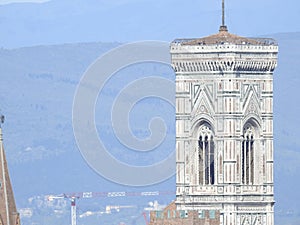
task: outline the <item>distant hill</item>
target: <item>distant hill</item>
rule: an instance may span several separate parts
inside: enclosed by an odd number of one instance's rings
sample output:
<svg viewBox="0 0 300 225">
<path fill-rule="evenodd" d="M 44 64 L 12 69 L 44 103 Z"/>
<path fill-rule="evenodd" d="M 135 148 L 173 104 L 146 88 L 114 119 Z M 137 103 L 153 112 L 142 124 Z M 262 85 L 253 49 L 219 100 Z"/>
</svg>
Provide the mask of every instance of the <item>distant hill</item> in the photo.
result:
<svg viewBox="0 0 300 225">
<path fill-rule="evenodd" d="M 104 179 L 95 173 L 85 162 L 77 148 L 72 129 L 72 107 L 75 90 L 84 72 L 97 57 L 111 49 L 120 45 L 120 43 L 80 43 L 49 46 L 39 46 L 9 50 L 0 48 L 0 105 L 1 113 L 5 114 L 6 121 L 3 127 L 5 147 L 18 206 L 25 208 L 28 204 L 27 198 L 35 195 L 50 194 L 57 194 L 65 192 L 90 191 L 150 190 L 175 190 L 175 181 L 174 177 L 160 184 L 143 188 L 131 188 L 115 184 Z M 300 166 L 300 132 L 298 128 L 300 121 L 300 96 L 297 91 L 300 85 L 300 33 L 271 34 L 279 43 L 280 50 L 278 66 L 274 75 L 274 123 L 275 145 L 275 182 L 276 204 L 276 224 L 299 224 L 300 212 L 299 193 L 298 188 L 300 184 L 299 174 Z M 151 162 L 164 157 L 174 150 L 174 109 L 168 105 L 151 98 L 139 103 L 141 107 L 146 107 L 145 115 L 134 115 L 133 126 L 134 133 L 141 137 L 148 137 L 149 133 L 147 121 L 155 114 L 151 113 L 157 104 L 162 104 L 157 111 L 166 120 L 169 130 L 169 137 L 162 147 L 164 151 L 151 153 L 151 159 L 146 155 L 137 155 L 131 152 L 119 154 L 126 149 L 113 136 L 113 131 L 109 119 L 109 106 L 124 84 L 139 77 L 128 78 L 132 74 L 137 73 L 142 76 L 150 72 L 162 71 L 165 78 L 174 79 L 174 75 L 167 66 L 154 65 L 125 69 L 124 74 L 116 74 L 116 77 L 111 79 L 103 94 L 104 102 L 98 102 L 96 106 L 97 118 L 96 117 L 97 128 L 105 131 L 102 137 L 106 142 L 113 155 L 130 164 L 135 164 Z"/>
</svg>

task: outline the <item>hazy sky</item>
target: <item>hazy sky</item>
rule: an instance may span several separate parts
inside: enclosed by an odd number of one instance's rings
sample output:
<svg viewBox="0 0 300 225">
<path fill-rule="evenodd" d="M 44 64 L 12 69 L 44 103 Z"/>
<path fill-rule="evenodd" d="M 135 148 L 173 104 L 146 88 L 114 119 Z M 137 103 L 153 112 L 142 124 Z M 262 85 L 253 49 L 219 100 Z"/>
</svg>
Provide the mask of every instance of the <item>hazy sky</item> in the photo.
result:
<svg viewBox="0 0 300 225">
<path fill-rule="evenodd" d="M 0 46 L 10 48 L 43 44 L 67 43 L 71 42 L 108 41 L 126 42 L 144 40 L 163 40 L 170 41 L 179 37 L 199 37 L 217 32 L 221 21 L 221 0 L 164 0 L 160 1 L 156 0 L 52 0 L 48 1 L 42 0 L 0 0 Z M 295 0 L 226 0 L 226 22 L 231 32 L 245 36 L 252 36 L 285 32 L 300 32 L 300 2 Z"/>
<path fill-rule="evenodd" d="M 0 2 L 0 6 L 1 5 L 16 3 L 43 3 L 48 1 L 50 0 L 1 0 Z"/>
</svg>

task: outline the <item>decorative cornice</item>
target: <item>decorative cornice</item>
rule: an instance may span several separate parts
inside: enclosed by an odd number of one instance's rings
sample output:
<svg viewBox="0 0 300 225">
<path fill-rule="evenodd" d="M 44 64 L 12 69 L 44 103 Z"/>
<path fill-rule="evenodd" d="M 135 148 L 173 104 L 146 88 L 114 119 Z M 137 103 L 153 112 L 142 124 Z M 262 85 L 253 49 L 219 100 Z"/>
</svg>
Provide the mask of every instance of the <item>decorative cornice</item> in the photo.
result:
<svg viewBox="0 0 300 225">
<path fill-rule="evenodd" d="M 176 60 L 174 59 L 172 63 L 173 69 L 174 67 L 175 72 L 186 72 L 190 73 L 205 72 L 216 72 L 220 73 L 225 72 L 251 72 L 255 73 L 260 72 L 273 72 L 277 64 L 277 59 L 248 60 L 250 59 L 213 59 L 209 60 L 209 59 L 180 60 L 180 59 Z"/>
</svg>

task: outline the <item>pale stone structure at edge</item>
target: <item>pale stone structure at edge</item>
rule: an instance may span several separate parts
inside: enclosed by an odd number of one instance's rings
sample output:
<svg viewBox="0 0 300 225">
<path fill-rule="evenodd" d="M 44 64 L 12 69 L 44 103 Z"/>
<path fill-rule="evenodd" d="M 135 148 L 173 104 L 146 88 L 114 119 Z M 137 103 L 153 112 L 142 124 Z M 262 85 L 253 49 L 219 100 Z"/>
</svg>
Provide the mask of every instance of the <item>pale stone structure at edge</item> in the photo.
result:
<svg viewBox="0 0 300 225">
<path fill-rule="evenodd" d="M 20 221 L 19 214 L 17 211 L 12 187 L 10 179 L 9 174 L 5 153 L 3 145 L 2 131 L 1 124 L 0 125 L 0 225 L 20 225 Z M 4 116 L 1 116 L 1 120 L 3 120 Z"/>
<path fill-rule="evenodd" d="M 274 191 L 273 168 L 273 72 L 277 64 L 278 44 L 272 39 L 243 38 L 229 33 L 226 26 L 222 25 L 218 33 L 207 37 L 196 39 L 182 39 L 173 41 L 170 48 L 173 68 L 176 74 L 176 183 L 176 201 L 169 206 L 172 210 L 165 210 L 159 214 L 152 211 L 150 224 L 207 224 L 234 225 L 274 225 Z"/>
</svg>

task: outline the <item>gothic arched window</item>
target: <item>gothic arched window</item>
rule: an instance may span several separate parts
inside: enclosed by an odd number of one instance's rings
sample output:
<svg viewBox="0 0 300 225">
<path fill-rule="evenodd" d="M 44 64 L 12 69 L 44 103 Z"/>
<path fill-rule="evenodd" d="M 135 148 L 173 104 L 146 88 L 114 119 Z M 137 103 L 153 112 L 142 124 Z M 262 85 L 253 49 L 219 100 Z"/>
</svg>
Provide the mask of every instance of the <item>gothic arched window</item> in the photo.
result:
<svg viewBox="0 0 300 225">
<path fill-rule="evenodd" d="M 206 124 L 205 124 L 200 127 L 200 130 L 198 142 L 198 148 L 199 170 L 199 184 L 201 184 L 206 185 L 204 184 L 210 185 L 215 183 L 214 159 L 214 153 L 215 151 L 214 146 L 213 133 L 210 127 Z"/>
<path fill-rule="evenodd" d="M 253 184 L 254 182 L 254 140 L 255 142 L 254 135 L 254 128 L 251 124 L 247 124 L 244 129 L 243 139 L 242 146 L 242 183 L 245 184 Z"/>
</svg>

